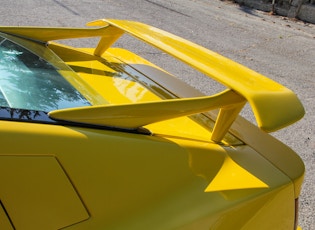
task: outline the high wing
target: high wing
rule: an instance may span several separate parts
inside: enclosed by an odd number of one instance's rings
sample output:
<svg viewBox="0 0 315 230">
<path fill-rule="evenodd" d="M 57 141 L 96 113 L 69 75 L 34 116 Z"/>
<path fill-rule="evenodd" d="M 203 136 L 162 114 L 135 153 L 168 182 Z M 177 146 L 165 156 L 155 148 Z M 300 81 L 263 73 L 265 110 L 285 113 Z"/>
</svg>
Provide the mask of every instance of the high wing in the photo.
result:
<svg viewBox="0 0 315 230">
<path fill-rule="evenodd" d="M 152 102 L 123 105 L 109 105 L 59 110 L 50 112 L 49 115 L 54 119 L 96 124 L 133 129 L 151 123 L 181 116 L 185 116 L 206 111 L 212 109 L 221 108 L 213 133 L 212 140 L 220 141 L 237 116 L 246 101 L 250 103 L 259 127 L 268 132 L 277 130 L 293 123 L 304 116 L 304 108 L 296 95 L 289 89 L 254 71 L 216 53 L 189 41 L 157 28 L 142 23 L 122 20 L 101 19 L 87 24 L 91 26 L 95 26 L 99 28 L 51 28 L 29 27 L 0 27 L 0 31 L 28 39 L 46 43 L 53 40 L 88 37 L 102 37 L 94 51 L 94 56 L 101 56 L 122 34 L 127 33 L 167 53 L 226 86 L 229 90 L 217 95 L 194 98 L 185 98 Z"/>
</svg>

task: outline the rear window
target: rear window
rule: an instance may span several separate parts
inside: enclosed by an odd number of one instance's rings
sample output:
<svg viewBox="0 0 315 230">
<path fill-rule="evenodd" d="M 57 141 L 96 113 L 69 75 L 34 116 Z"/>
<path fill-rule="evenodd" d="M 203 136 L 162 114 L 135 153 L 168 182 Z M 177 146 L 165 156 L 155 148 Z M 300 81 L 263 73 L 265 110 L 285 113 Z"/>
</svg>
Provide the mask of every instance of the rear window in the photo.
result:
<svg viewBox="0 0 315 230">
<path fill-rule="evenodd" d="M 60 74 L 61 70 L 57 68 L 41 57 L 40 57 L 29 50 L 6 38 L 0 36 L 0 107 L 7 107 L 15 109 L 34 110 L 47 112 L 58 109 L 78 107 L 90 105 L 90 102 L 76 89 Z"/>
</svg>

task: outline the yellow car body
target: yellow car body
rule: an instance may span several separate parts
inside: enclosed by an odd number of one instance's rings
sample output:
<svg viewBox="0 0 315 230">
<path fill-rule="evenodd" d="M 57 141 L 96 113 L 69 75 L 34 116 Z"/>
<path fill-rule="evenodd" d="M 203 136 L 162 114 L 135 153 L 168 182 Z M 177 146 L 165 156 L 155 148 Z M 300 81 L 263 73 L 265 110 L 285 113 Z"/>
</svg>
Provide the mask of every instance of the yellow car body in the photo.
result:
<svg viewBox="0 0 315 230">
<path fill-rule="evenodd" d="M 245 67 L 200 46 L 161 30 L 138 22 L 102 19 L 89 23 L 93 28 L 0 27 L 0 88 L 2 95 L 0 99 L 0 134 L 1 138 L 0 163 L 0 225 L 1 230 L 22 229 L 126 229 L 130 230 L 147 229 L 256 229 L 280 230 L 297 229 L 298 202 L 304 174 L 304 165 L 297 153 L 267 133 L 294 123 L 304 115 L 304 109 L 296 95 L 285 87 Z M 176 78 L 164 70 L 130 51 L 113 46 L 116 40 L 126 33 L 151 45 L 189 65 L 226 86 L 226 91 L 213 95 L 204 95 Z M 52 42 L 56 40 L 85 38 L 83 37 L 101 37 L 96 48 L 77 48 Z M 247 101 L 253 110 L 258 127 L 238 115 Z M 60 78 L 55 85 L 63 84 L 61 88 L 49 87 L 55 79 L 44 79 L 56 75 Z M 35 61 L 23 60 L 24 52 Z M 64 98 L 74 100 L 65 105 Z M 47 69 L 47 74 L 42 72 L 42 68 Z"/>
</svg>

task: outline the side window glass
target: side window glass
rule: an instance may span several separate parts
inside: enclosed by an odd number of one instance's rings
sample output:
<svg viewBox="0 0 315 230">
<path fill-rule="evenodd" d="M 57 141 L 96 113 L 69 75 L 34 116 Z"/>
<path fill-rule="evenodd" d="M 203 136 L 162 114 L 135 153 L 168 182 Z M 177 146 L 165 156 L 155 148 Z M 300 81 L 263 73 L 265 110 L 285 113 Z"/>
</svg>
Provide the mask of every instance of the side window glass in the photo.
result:
<svg viewBox="0 0 315 230">
<path fill-rule="evenodd" d="M 57 69 L 45 60 L 39 57 L 28 50 L 7 39 L 0 37 L 0 106 L 15 108 L 19 109 L 36 110 L 48 112 L 52 110 L 90 105 L 90 104 L 65 78 L 59 73 Z"/>
</svg>

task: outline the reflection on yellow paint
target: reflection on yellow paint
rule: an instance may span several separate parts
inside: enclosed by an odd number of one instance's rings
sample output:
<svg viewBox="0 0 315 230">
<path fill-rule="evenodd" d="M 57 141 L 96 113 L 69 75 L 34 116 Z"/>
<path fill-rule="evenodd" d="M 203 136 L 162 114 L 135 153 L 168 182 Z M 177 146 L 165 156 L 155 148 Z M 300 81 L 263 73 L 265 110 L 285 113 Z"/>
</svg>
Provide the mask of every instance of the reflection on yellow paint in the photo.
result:
<svg viewBox="0 0 315 230">
<path fill-rule="evenodd" d="M 133 102 L 137 102 L 141 101 L 144 97 L 147 92 L 148 94 L 148 90 L 136 82 L 132 81 L 129 81 L 123 78 L 118 78 L 114 77 L 113 80 L 114 85 L 121 94 L 125 96 Z"/>
</svg>

